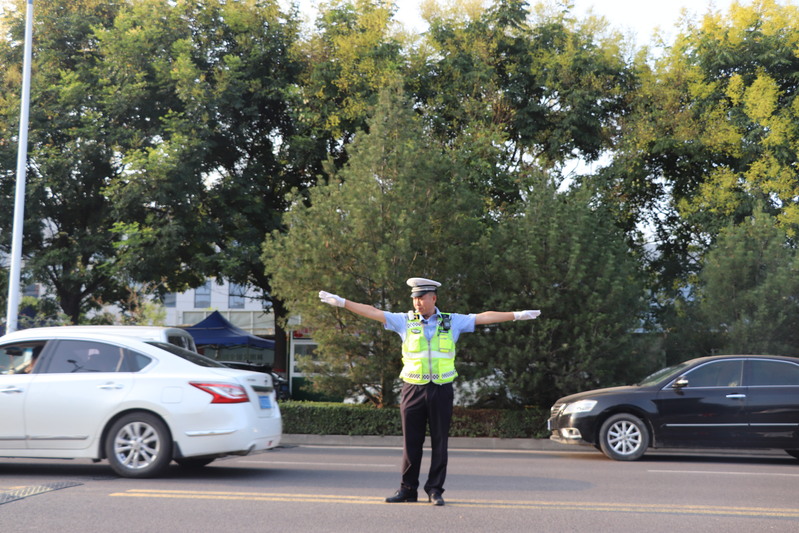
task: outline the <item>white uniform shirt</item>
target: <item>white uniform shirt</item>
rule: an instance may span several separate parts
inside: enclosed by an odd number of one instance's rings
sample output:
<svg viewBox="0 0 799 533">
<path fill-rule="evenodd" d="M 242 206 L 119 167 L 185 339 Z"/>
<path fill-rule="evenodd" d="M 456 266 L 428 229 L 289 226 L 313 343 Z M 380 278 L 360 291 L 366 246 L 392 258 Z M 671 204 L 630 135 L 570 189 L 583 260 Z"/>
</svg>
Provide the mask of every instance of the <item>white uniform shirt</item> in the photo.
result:
<svg viewBox="0 0 799 533">
<path fill-rule="evenodd" d="M 466 333 L 473 332 L 475 328 L 475 314 L 470 314 L 466 315 L 462 314 L 452 313 L 450 316 L 453 342 L 457 343 L 459 337 L 461 333 Z M 396 313 L 384 312 L 386 321 L 384 327 L 388 330 L 393 331 L 399 334 L 404 342 L 407 330 L 407 324 L 409 317 L 409 313 Z M 434 315 L 426 319 L 420 318 L 424 328 L 424 334 L 428 341 L 432 338 L 435 333 L 440 311 L 436 306 Z"/>
</svg>

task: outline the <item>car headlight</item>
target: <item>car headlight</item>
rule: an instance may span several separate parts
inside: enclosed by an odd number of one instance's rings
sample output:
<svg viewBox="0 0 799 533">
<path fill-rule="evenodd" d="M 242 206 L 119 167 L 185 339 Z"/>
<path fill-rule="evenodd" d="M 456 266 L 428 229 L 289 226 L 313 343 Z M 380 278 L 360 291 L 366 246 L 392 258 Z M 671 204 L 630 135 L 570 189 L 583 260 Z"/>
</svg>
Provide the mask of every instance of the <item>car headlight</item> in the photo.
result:
<svg viewBox="0 0 799 533">
<path fill-rule="evenodd" d="M 568 404 L 564 409 L 562 414 L 566 415 L 580 413 L 585 413 L 589 412 L 594 408 L 597 403 L 597 400 L 581 400 L 576 402 Z"/>
</svg>

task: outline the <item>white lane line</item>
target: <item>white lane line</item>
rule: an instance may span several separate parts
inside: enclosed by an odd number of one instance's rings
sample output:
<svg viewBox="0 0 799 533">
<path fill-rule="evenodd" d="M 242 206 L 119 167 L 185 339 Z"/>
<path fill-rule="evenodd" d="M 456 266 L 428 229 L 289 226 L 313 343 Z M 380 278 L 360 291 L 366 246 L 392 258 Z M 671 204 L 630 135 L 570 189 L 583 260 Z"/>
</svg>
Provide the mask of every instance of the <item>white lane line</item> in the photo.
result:
<svg viewBox="0 0 799 533">
<path fill-rule="evenodd" d="M 707 475 L 726 475 L 749 476 L 764 476 L 787 477 L 799 477 L 799 473 L 790 474 L 788 473 L 777 473 L 755 472 L 742 472 L 720 471 L 708 471 L 686 470 L 647 470 L 647 472 L 654 473 L 692 474 Z"/>
<path fill-rule="evenodd" d="M 592 449 L 538 450 L 514 449 L 492 448 L 460 448 L 456 446 L 449 446 L 449 452 L 495 453 L 498 454 L 539 454 L 543 455 L 562 454 L 590 454 L 599 457 L 603 457 L 600 453 Z M 304 444 L 290 444 L 287 446 L 302 448 L 333 449 L 366 450 L 397 450 L 402 451 L 402 447 L 384 446 L 380 445 L 368 446 L 334 445 Z M 425 442 L 424 449 L 426 452 L 430 450 L 430 444 Z"/>
<path fill-rule="evenodd" d="M 357 467 L 367 467 L 396 468 L 398 464 L 378 464 L 356 463 L 342 463 L 320 462 L 292 461 L 268 461 L 246 460 L 240 460 L 236 462 L 244 463 L 263 464 L 288 465 L 320 466 L 334 466 Z"/>
</svg>

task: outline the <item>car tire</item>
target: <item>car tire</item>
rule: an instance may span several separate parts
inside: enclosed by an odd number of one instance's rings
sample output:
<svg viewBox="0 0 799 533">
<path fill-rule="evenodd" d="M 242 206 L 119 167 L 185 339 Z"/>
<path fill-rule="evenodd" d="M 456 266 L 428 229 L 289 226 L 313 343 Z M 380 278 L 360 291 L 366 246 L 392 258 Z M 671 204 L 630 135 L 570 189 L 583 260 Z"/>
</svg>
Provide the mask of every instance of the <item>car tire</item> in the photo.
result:
<svg viewBox="0 0 799 533">
<path fill-rule="evenodd" d="M 145 478 L 158 476 L 164 472 L 172 458 L 172 440 L 169 430 L 162 420 L 156 416 L 148 413 L 130 413 L 118 419 L 109 429 L 105 443 L 105 451 L 110 465 L 114 472 L 123 477 L 132 478 Z"/>
<path fill-rule="evenodd" d="M 645 423 L 639 418 L 626 412 L 609 417 L 601 426 L 599 437 L 600 450 L 609 458 L 619 461 L 631 461 L 636 460 L 643 456 L 649 444 L 649 434 Z"/>
<path fill-rule="evenodd" d="M 208 465 L 213 462 L 216 458 L 198 457 L 191 457 L 187 458 L 175 458 L 176 463 L 183 468 L 190 469 L 198 469 Z"/>
</svg>

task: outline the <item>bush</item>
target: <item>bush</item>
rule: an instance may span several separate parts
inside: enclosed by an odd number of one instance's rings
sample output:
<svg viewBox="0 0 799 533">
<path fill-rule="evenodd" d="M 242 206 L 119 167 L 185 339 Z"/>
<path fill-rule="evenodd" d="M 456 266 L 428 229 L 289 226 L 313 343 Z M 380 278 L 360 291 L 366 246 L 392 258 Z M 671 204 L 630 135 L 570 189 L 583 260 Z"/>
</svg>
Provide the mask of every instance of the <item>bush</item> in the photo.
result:
<svg viewBox="0 0 799 533">
<path fill-rule="evenodd" d="M 287 401 L 280 404 L 283 420 L 283 429 L 285 434 L 349 435 L 365 435 L 394 436 L 402 434 L 400 411 L 397 407 L 380 409 L 367 405 L 358 405 L 338 403 Z M 548 412 L 535 408 L 520 410 L 472 409 L 455 406 L 450 436 L 455 437 L 534 438 L 547 438 L 546 423 Z"/>
</svg>

